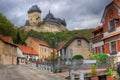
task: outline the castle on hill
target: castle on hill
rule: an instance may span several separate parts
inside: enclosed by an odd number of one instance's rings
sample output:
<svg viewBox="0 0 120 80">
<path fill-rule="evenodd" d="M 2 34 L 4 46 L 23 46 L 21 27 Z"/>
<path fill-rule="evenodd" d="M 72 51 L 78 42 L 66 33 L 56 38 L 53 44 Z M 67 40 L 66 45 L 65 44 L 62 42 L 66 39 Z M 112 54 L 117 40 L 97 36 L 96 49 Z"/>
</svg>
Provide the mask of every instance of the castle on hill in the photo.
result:
<svg viewBox="0 0 120 80">
<path fill-rule="evenodd" d="M 45 19 L 44 17 L 42 21 L 41 18 L 41 13 L 42 13 L 40 9 L 37 5 L 35 5 L 31 7 L 28 11 L 28 21 L 27 19 L 25 25 L 22 29 L 23 31 L 27 31 L 34 30 L 40 32 L 59 32 L 66 31 L 67 30 L 66 25 L 66 23 L 64 19 L 63 20 L 59 18 L 55 18 L 53 14 L 49 11 L 50 12 L 46 15 Z"/>
</svg>

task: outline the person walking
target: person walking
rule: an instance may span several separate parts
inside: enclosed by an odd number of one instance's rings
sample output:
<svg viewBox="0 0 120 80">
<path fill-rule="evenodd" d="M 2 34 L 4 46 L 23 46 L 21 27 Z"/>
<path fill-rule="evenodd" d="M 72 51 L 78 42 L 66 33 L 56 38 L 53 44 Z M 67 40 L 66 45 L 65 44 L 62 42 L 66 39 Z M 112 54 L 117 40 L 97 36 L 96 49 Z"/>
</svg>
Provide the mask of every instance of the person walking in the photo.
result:
<svg viewBox="0 0 120 80">
<path fill-rule="evenodd" d="M 117 72 L 119 75 L 120 77 L 120 63 L 118 63 L 117 68 Z"/>
</svg>

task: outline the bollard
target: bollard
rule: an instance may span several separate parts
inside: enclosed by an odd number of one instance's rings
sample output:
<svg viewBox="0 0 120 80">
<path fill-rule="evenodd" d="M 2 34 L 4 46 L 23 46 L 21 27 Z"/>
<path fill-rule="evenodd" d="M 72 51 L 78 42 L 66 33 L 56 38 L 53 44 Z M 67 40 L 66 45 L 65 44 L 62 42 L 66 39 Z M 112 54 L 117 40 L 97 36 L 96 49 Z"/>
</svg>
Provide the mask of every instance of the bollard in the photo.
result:
<svg viewBox="0 0 120 80">
<path fill-rule="evenodd" d="M 79 75 L 79 80 L 84 80 L 84 73 L 81 71 Z"/>
<path fill-rule="evenodd" d="M 71 80 L 74 80 L 74 70 L 71 70 L 70 72 L 70 76 Z"/>
<path fill-rule="evenodd" d="M 45 71 L 47 71 L 48 67 L 47 69 L 47 65 L 45 65 Z"/>
</svg>

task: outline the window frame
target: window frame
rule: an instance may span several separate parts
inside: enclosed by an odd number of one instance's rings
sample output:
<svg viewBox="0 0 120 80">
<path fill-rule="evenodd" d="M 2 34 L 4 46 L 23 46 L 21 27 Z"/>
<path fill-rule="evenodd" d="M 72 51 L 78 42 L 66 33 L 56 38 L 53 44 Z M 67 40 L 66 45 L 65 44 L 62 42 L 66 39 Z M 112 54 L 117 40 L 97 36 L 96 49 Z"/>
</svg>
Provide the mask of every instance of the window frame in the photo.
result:
<svg viewBox="0 0 120 80">
<path fill-rule="evenodd" d="M 78 39 L 77 41 L 77 45 L 80 46 L 81 44 L 81 39 Z"/>
<path fill-rule="evenodd" d="M 110 20 L 108 23 L 108 32 L 112 32 L 115 31 L 116 27 L 115 20 L 113 19 L 114 20 Z"/>
<path fill-rule="evenodd" d="M 117 53 L 117 46 L 116 41 L 112 41 L 111 43 L 110 41 L 110 51 L 111 49 L 110 54 L 113 55 Z M 115 52 L 114 50 L 115 47 Z M 114 43 L 114 44 L 113 45 L 113 43 Z"/>
<path fill-rule="evenodd" d="M 97 46 L 96 48 L 95 46 L 94 53 L 95 54 L 97 54 L 98 50 Z"/>
</svg>

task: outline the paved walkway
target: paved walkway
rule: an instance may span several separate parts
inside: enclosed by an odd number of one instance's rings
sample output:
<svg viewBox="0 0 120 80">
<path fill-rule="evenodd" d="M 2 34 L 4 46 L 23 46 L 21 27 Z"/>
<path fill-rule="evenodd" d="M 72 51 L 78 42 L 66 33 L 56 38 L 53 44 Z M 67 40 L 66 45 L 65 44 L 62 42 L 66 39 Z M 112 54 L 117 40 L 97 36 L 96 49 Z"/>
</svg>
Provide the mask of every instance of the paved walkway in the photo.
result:
<svg viewBox="0 0 120 80">
<path fill-rule="evenodd" d="M 25 65 L 10 65 L 8 66 L 0 66 L 0 80 L 65 80 L 65 79 L 55 74 L 44 72 L 37 69 L 34 69 L 29 67 Z"/>
</svg>

